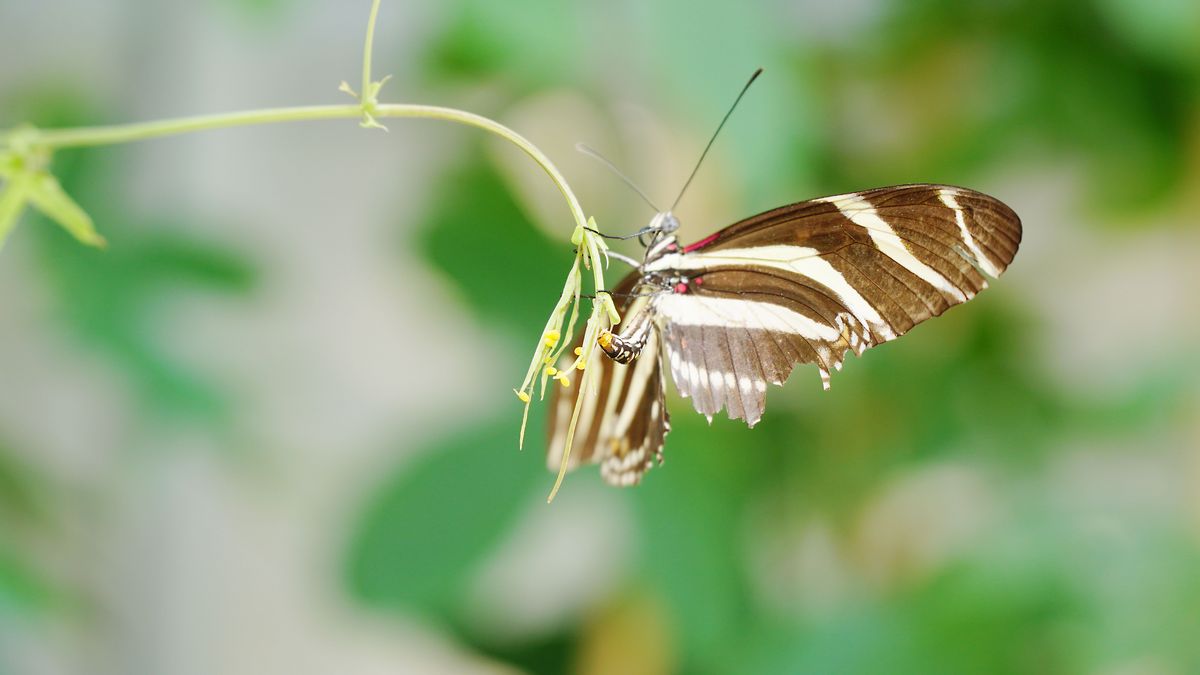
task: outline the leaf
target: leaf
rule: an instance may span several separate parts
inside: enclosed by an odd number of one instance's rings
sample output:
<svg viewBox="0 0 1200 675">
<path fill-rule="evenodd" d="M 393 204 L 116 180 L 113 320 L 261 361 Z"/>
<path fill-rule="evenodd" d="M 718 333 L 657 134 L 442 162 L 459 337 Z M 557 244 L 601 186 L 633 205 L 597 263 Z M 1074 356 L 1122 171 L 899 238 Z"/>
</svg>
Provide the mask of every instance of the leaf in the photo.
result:
<svg viewBox="0 0 1200 675">
<path fill-rule="evenodd" d="M 523 506 L 543 502 L 538 487 L 545 488 L 541 458 L 513 451 L 514 421 L 505 418 L 435 444 L 385 482 L 361 519 L 350 549 L 347 574 L 352 593 L 365 602 L 455 620 L 464 602 L 463 592 L 470 574 L 513 525 Z"/>
<path fill-rule="evenodd" d="M 34 465 L 12 450 L 6 443 L 0 442 L 0 524 L 19 523 L 23 526 L 40 526 L 45 524 L 50 493 L 50 487 L 46 478 Z"/>
<path fill-rule="evenodd" d="M 477 161 L 449 176 L 439 191 L 418 243 L 424 257 L 445 274 L 447 281 L 457 286 L 469 306 L 492 325 L 525 333 L 538 330 L 545 322 L 546 313 L 553 307 L 562 286 L 562 273 L 571 263 L 572 250 L 563 241 L 552 242 L 532 225 L 492 166 Z"/>
<path fill-rule="evenodd" d="M 70 592 L 37 564 L 39 544 L 44 544 L 46 534 L 54 531 L 55 523 L 53 509 L 64 497 L 38 468 L 4 443 L 0 441 L 0 617 L 10 618 L 14 615 L 35 615 L 41 612 L 54 609 L 69 599 Z"/>
<path fill-rule="evenodd" d="M 64 594 L 43 576 L 43 571 L 13 551 L 4 543 L 0 541 L 0 617 L 11 618 L 12 615 L 26 615 L 35 614 L 53 608 L 56 604 L 60 604 Z"/>
<path fill-rule="evenodd" d="M 281 21 L 281 17 L 292 5 L 284 0 L 221 0 L 221 3 L 239 15 L 238 17 L 249 23 L 262 26 L 279 25 Z"/>
<path fill-rule="evenodd" d="M 21 162 L 18 156 L 12 152 L 0 152 L 0 178 L 7 180 L 12 178 L 20 170 Z"/>
<path fill-rule="evenodd" d="M 429 53 L 422 61 L 422 66 L 431 80 L 441 83 L 451 80 L 481 81 L 493 77 L 516 78 L 525 86 L 568 80 L 578 67 L 575 47 L 581 43 L 586 23 L 585 12 L 575 5 L 547 0 L 532 0 L 519 11 L 513 11 L 510 5 L 482 0 L 465 0 L 451 4 L 449 20 L 434 39 Z"/>
<path fill-rule="evenodd" d="M 628 495 L 638 508 L 642 581 L 651 584 L 673 618 L 676 639 L 696 671 L 722 672 L 720 660 L 757 630 L 749 599 L 745 563 L 741 551 L 744 540 L 744 504 L 754 487 L 745 456 L 755 456 L 755 445 L 762 442 L 752 431 L 733 421 L 718 419 L 711 426 L 689 409 L 673 416 L 665 464 Z"/>
<path fill-rule="evenodd" d="M 96 219 L 111 225 L 122 244 L 100 257 L 58 227 L 31 227 L 32 251 L 50 296 L 56 319 L 81 347 L 105 357 L 141 396 L 143 419 L 206 422 L 223 429 L 230 419 L 230 395 L 219 379 L 178 354 L 159 327 L 167 325 L 161 308 L 180 293 L 222 293 L 230 302 L 237 302 L 253 289 L 257 275 L 255 264 L 240 251 L 187 233 L 202 229 L 186 222 L 187 214 L 176 210 L 143 220 L 130 216 L 133 212 L 123 200 L 112 198 L 121 175 L 103 150 L 87 149 L 56 157 L 57 176 L 67 191 L 93 206 Z M 28 215 L 39 222 L 47 217 L 35 211 Z"/>
<path fill-rule="evenodd" d="M 10 178 L 0 193 L 0 249 L 2 249 L 8 235 L 15 225 L 17 220 L 23 211 L 32 185 L 32 177 L 27 174 L 19 173 Z"/>
<path fill-rule="evenodd" d="M 96 232 L 92 219 L 65 191 L 54 176 L 46 172 L 40 172 L 33 176 L 33 185 L 28 197 L 29 201 L 43 214 L 61 226 L 76 238 L 80 243 L 103 249 L 107 244 L 106 240 Z"/>
</svg>

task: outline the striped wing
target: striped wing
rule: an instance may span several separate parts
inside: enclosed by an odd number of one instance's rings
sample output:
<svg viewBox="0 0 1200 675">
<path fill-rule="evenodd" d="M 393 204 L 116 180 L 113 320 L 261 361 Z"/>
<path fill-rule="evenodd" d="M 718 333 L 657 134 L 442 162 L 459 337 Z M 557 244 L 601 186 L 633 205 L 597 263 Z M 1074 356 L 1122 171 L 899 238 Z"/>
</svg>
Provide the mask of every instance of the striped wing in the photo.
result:
<svg viewBox="0 0 1200 675">
<path fill-rule="evenodd" d="M 568 465 L 569 470 L 587 463 L 599 463 L 602 477 L 610 484 L 624 486 L 636 485 L 656 461 L 661 463 L 663 443 L 670 426 L 665 403 L 665 385 L 662 367 L 660 334 L 656 328 L 651 333 L 639 357 L 627 365 L 618 363 L 598 352 L 587 368 L 594 370 L 588 392 L 579 387 L 564 390 L 556 386 L 552 395 L 548 425 L 549 438 L 547 464 L 551 471 L 558 471 L 573 410 L 578 396 L 585 396 L 580 412 Z M 629 298 L 620 311 L 624 320 L 632 317 L 653 298 Z M 641 275 L 635 272 L 624 279 L 614 290 L 615 296 L 633 291 Z M 560 361 L 559 367 L 570 367 L 569 351 Z"/>
<path fill-rule="evenodd" d="M 998 276 L 1011 264 L 1021 237 L 1021 222 L 1011 209 L 992 197 L 967 189 L 935 185 L 908 185 L 824 198 L 790 205 L 746 219 L 677 252 L 649 262 L 645 271 L 687 280 L 655 299 L 673 379 L 682 396 L 691 397 L 696 410 L 710 417 L 721 409 L 752 426 L 762 417 L 767 383 L 783 384 L 797 363 L 816 363 L 826 389 L 831 371 L 840 369 L 844 356 L 899 337 L 915 325 L 969 299 L 988 285 L 983 275 Z"/>
</svg>

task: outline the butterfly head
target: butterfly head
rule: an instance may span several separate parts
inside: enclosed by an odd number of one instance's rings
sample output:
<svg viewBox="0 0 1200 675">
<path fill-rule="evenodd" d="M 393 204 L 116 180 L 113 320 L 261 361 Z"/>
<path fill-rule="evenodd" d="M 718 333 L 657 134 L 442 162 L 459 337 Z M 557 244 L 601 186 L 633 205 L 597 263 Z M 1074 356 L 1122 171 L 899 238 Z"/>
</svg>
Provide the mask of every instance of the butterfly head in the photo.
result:
<svg viewBox="0 0 1200 675">
<path fill-rule="evenodd" d="M 679 221 L 671 211 L 664 211 L 655 214 L 651 221 L 640 233 L 645 234 L 650 234 L 649 244 L 642 242 L 647 248 L 643 265 L 660 257 L 664 254 L 676 250 L 676 238 L 674 234 L 680 227 Z"/>
<path fill-rule="evenodd" d="M 669 235 L 678 230 L 680 225 L 679 221 L 671 211 L 656 213 L 647 227 L 646 231 L 655 233 L 655 236 L 665 235 Z"/>
</svg>

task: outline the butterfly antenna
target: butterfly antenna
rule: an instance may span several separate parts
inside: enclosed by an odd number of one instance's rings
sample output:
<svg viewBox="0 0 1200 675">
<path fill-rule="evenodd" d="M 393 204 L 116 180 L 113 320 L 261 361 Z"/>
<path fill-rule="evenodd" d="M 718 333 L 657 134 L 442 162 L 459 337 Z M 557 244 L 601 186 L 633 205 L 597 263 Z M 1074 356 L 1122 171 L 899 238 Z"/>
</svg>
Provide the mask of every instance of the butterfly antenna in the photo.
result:
<svg viewBox="0 0 1200 675">
<path fill-rule="evenodd" d="M 582 143 L 577 143 L 575 147 L 578 151 L 591 157 L 599 161 L 604 165 L 618 177 L 637 194 L 657 213 L 659 210 L 642 190 L 629 178 L 622 172 L 609 160 L 597 151 Z"/>
<path fill-rule="evenodd" d="M 730 117 L 744 95 L 751 85 L 759 76 L 763 72 L 763 68 L 759 67 L 751 76 L 723 118 L 704 149 L 691 174 L 685 183 L 674 203 L 672 205 L 670 210 L 673 211 L 681 200 L 683 195 L 695 177 L 703 161 L 723 127 Z"/>
</svg>

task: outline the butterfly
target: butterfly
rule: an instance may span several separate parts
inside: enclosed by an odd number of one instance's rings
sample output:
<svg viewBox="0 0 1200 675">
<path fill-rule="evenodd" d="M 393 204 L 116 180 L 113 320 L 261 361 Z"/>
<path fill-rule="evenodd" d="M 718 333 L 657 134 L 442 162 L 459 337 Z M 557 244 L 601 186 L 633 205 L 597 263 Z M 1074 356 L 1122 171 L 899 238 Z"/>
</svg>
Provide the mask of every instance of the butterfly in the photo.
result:
<svg viewBox="0 0 1200 675">
<path fill-rule="evenodd" d="M 610 291 L 623 320 L 599 336 L 599 345 L 608 357 L 593 360 L 592 386 L 554 391 L 548 425 L 548 466 L 555 471 L 560 467 L 574 405 L 583 396 L 567 469 L 596 462 L 606 483 L 625 486 L 637 484 L 646 471 L 662 461 L 664 441 L 670 429 L 665 393 L 668 370 L 679 393 L 708 419 L 722 410 L 752 427 L 762 418 L 768 385 L 783 385 L 798 364 L 815 364 L 826 389 L 832 372 L 840 369 L 845 356 L 897 338 L 924 321 L 970 299 L 988 286 L 985 276 L 998 277 L 1014 259 L 1023 233 L 1017 213 L 1000 201 L 977 191 L 945 185 L 916 184 L 874 189 L 799 202 L 750 217 L 688 245 L 680 245 L 674 233 L 679 223 L 670 212 L 659 213 L 645 231 L 651 235 L 645 254 L 634 270 Z"/>
</svg>

